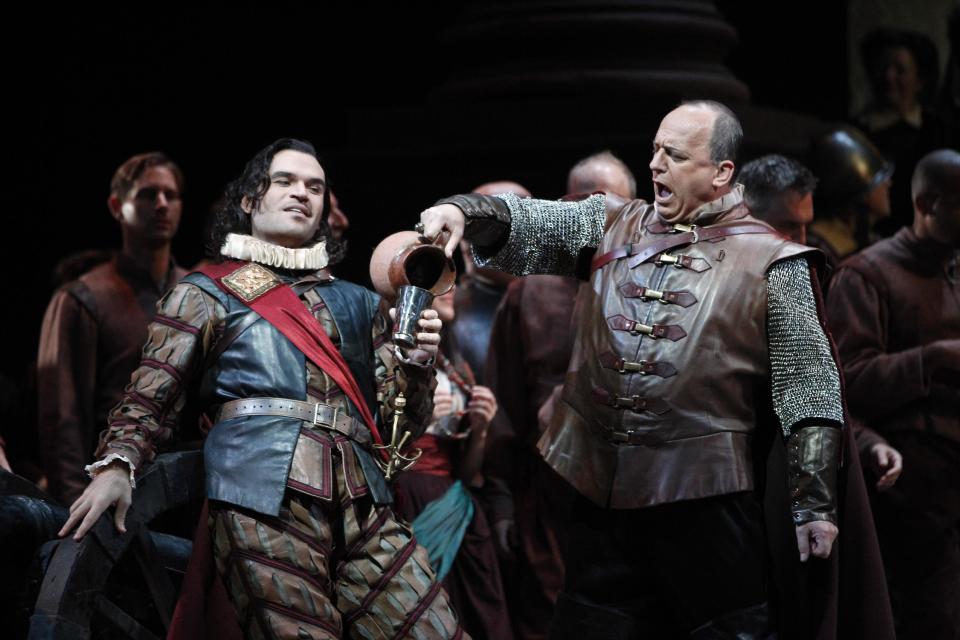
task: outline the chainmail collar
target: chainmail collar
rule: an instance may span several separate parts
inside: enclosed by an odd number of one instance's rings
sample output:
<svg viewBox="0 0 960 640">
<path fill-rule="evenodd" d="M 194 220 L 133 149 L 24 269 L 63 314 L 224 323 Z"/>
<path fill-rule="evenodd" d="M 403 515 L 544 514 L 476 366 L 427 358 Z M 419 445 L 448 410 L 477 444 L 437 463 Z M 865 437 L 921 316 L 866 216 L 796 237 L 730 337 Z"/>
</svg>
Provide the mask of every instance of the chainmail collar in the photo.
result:
<svg viewBox="0 0 960 640">
<path fill-rule="evenodd" d="M 283 269 L 316 271 L 325 268 L 329 262 L 324 239 L 312 246 L 294 249 L 283 247 L 248 235 L 229 233 L 226 238 L 220 252 L 224 257 L 255 262 L 266 266 Z"/>
<path fill-rule="evenodd" d="M 744 188 L 742 184 L 736 183 L 730 192 L 713 201 L 705 204 L 695 211 L 688 220 L 677 220 L 672 222 L 705 226 L 719 222 L 726 217 L 724 214 L 730 213 L 743 203 Z M 656 216 L 665 224 L 671 224 L 660 216 L 658 211 Z M 734 219 L 742 216 L 734 215 L 729 218 Z"/>
</svg>

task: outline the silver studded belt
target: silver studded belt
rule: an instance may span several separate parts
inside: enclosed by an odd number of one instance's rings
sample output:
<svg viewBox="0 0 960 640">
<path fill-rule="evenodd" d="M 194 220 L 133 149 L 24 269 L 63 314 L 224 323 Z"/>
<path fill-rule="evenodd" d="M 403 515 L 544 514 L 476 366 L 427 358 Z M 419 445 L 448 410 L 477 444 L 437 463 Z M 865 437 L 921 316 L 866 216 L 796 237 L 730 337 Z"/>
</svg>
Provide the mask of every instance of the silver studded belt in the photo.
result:
<svg viewBox="0 0 960 640">
<path fill-rule="evenodd" d="M 250 398 L 230 401 L 222 405 L 218 415 L 218 422 L 238 417 L 263 415 L 295 418 L 309 423 L 314 426 L 340 433 L 361 444 L 369 444 L 371 440 L 370 430 L 360 421 L 343 413 L 336 407 L 321 403 L 316 403 L 280 398 Z"/>
</svg>

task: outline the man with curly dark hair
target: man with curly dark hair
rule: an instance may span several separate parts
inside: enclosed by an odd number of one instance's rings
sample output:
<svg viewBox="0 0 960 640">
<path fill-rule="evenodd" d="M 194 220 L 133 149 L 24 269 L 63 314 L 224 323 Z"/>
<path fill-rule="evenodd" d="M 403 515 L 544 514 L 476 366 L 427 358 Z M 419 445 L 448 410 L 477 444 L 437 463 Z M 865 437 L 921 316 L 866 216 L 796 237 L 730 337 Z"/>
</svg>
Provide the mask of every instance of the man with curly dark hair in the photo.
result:
<svg viewBox="0 0 960 640">
<path fill-rule="evenodd" d="M 73 506 L 62 535 L 79 525 L 75 536 L 81 538 L 105 509 L 116 504 L 115 525 L 122 533 L 136 475 L 177 428 L 185 407 L 192 403 L 213 419 L 204 446 L 208 515 L 197 536 L 211 536 L 213 560 L 246 638 L 405 637 L 458 638 L 464 635 L 444 591 L 438 586 L 425 551 L 417 544 L 408 527 L 394 516 L 391 492 L 380 469 L 379 426 L 391 424 L 402 391 L 410 424 L 425 425 L 432 411 L 433 362 L 441 324 L 434 310 L 422 314 L 416 347 L 405 351 L 386 342 L 387 322 L 376 293 L 330 276 L 327 265 L 338 250 L 325 221 L 330 194 L 320 159 L 311 143 L 282 138 L 257 153 L 237 180 L 229 185 L 213 224 L 209 249 L 220 262 L 188 276 L 162 300 L 140 364 L 101 438 L 89 488 Z M 191 605 L 182 593 L 173 631 Z"/>
</svg>

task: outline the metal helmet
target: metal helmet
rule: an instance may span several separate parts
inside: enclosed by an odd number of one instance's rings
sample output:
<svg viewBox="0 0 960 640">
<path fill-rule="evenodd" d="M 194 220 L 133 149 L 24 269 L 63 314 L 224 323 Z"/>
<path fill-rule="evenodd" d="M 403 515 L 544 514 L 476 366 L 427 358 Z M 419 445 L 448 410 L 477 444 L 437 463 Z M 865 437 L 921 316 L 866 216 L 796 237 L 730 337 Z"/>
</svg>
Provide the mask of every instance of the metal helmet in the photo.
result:
<svg viewBox="0 0 960 640">
<path fill-rule="evenodd" d="M 865 134 L 853 127 L 840 127 L 820 136 L 814 140 L 812 151 L 812 166 L 818 181 L 815 197 L 819 207 L 844 207 L 856 202 L 890 177 L 894 169 L 893 164 L 887 161 Z"/>
</svg>

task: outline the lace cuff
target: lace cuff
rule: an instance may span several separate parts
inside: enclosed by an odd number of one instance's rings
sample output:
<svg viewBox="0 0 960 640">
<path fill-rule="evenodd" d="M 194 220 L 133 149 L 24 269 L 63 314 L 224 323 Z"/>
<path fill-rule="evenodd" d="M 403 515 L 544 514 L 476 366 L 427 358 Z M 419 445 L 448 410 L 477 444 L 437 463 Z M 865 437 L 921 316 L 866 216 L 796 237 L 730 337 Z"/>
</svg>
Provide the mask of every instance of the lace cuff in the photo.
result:
<svg viewBox="0 0 960 640">
<path fill-rule="evenodd" d="M 135 468 L 131 461 L 124 455 L 116 453 L 110 453 L 103 459 L 89 465 L 85 466 L 85 471 L 90 478 L 94 478 L 105 468 L 114 462 L 119 460 L 127 464 L 129 471 L 129 479 L 131 488 L 136 488 L 135 473 Z"/>
</svg>

